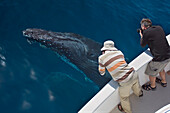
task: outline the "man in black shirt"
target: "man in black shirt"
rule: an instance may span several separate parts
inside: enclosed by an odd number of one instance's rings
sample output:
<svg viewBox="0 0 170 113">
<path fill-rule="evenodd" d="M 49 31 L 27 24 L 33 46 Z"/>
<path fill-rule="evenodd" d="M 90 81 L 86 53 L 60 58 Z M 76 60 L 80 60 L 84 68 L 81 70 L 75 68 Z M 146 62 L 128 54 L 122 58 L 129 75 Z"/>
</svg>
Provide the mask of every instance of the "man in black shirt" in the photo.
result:
<svg viewBox="0 0 170 113">
<path fill-rule="evenodd" d="M 164 69 L 166 65 L 170 62 L 170 47 L 166 39 L 165 33 L 164 32 L 162 28 L 163 27 L 157 26 L 152 26 L 152 23 L 150 19 L 142 19 L 141 22 L 141 27 L 140 34 L 141 38 L 140 43 L 142 47 L 145 47 L 147 45 L 149 46 L 151 54 L 153 55 L 153 57 L 152 61 L 148 63 L 145 73 L 145 74 L 149 75 L 150 83 L 151 84 L 146 85 L 146 84 L 142 86 L 143 89 L 148 90 L 155 90 L 156 88 L 156 86 L 155 81 L 159 83 L 164 87 L 168 86 L 167 85 L 165 77 L 165 73 Z M 160 80 L 158 77 L 156 77 L 159 72 L 159 74 L 161 78 Z"/>
</svg>

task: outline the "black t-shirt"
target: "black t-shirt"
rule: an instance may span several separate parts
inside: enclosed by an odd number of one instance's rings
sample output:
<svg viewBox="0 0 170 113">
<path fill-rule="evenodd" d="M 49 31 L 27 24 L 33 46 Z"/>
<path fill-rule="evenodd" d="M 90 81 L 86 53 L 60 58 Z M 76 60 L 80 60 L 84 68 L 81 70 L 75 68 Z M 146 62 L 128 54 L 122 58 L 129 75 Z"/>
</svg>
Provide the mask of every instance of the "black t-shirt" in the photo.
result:
<svg viewBox="0 0 170 113">
<path fill-rule="evenodd" d="M 151 53 L 153 56 L 153 61 L 163 61 L 169 58 L 170 58 L 170 47 L 166 39 L 165 33 L 164 32 L 162 28 L 163 27 L 157 26 L 152 26 L 147 29 L 143 31 L 143 38 L 141 38 L 141 46 L 143 47 L 147 45 L 149 46 Z"/>
</svg>

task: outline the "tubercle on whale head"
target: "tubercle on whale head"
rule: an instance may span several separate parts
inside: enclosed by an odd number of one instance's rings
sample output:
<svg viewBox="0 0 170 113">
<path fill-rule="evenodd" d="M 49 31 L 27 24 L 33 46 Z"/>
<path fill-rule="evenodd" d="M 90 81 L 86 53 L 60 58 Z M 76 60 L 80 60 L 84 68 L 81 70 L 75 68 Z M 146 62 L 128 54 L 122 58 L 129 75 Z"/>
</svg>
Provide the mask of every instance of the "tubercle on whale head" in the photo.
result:
<svg viewBox="0 0 170 113">
<path fill-rule="evenodd" d="M 23 31 L 21 32 L 23 32 L 23 36 L 27 37 L 31 37 L 33 33 L 31 29 L 27 29 Z"/>
<path fill-rule="evenodd" d="M 40 29 L 34 29 L 36 28 L 33 29 L 29 28 L 23 31 L 21 32 L 23 32 L 23 36 L 24 36 L 28 39 L 26 40 L 36 41 L 42 43 L 44 43 L 51 40 L 52 38 L 49 37 L 45 35 L 47 32 L 47 31 Z"/>
</svg>

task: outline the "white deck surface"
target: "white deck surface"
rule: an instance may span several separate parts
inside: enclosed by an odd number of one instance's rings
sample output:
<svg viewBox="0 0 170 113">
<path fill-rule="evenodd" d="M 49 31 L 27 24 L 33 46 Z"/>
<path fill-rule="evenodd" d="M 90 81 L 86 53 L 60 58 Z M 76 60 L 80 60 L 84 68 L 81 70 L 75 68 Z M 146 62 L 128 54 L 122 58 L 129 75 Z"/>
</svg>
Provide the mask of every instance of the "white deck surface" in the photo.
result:
<svg viewBox="0 0 170 113">
<path fill-rule="evenodd" d="M 161 108 L 169 104 L 170 104 L 170 75 L 166 75 L 166 79 L 168 84 L 167 83 L 167 87 L 163 87 L 159 84 L 155 84 L 157 85 L 157 87 L 156 91 L 147 91 L 143 90 L 144 92 L 144 93 L 143 97 L 138 97 L 133 94 L 131 95 L 130 99 L 132 110 L 133 113 L 154 113 L 160 109 Z M 109 113 L 121 113 L 117 108 L 117 107 L 116 105 L 115 109 L 114 109 Z"/>
</svg>

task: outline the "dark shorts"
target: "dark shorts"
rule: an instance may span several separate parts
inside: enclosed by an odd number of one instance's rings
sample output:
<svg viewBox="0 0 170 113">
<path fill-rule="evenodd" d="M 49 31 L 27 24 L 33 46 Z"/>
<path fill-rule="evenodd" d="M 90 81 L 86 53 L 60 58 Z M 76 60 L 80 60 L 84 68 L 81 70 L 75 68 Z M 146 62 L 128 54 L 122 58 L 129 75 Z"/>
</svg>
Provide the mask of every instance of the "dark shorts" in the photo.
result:
<svg viewBox="0 0 170 113">
<path fill-rule="evenodd" d="M 166 66 L 170 61 L 170 58 L 164 61 L 158 62 L 154 61 L 150 61 L 147 66 L 145 73 L 146 74 L 151 76 L 155 76 L 153 77 L 157 76 L 158 73 L 163 71 Z"/>
</svg>

